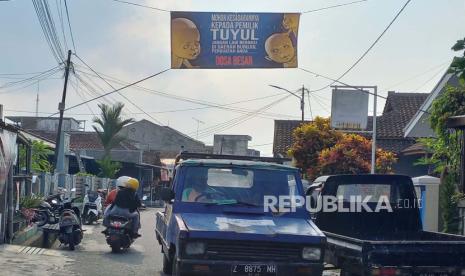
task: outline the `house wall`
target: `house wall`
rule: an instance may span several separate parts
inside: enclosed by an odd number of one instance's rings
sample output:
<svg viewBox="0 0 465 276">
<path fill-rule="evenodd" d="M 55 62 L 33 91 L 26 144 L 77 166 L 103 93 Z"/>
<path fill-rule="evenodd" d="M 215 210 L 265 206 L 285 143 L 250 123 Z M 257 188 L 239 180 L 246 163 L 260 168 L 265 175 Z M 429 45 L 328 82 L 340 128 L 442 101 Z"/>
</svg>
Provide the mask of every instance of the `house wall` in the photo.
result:
<svg viewBox="0 0 465 276">
<path fill-rule="evenodd" d="M 425 113 L 424 112 L 417 124 L 414 125 L 411 131 L 408 135 L 409 138 L 418 138 L 431 137 L 435 137 L 435 136 L 434 132 L 430 126 L 429 119 L 429 115 Z"/>
<path fill-rule="evenodd" d="M 247 135 L 214 135 L 214 144 L 213 153 L 218 154 L 235 155 L 246 156 L 249 154 L 248 149 L 248 143 L 251 139 L 251 137 Z"/>
<path fill-rule="evenodd" d="M 201 142 L 195 140 L 171 128 L 157 125 L 145 120 L 143 120 L 125 127 L 124 127 L 120 134 L 127 138 L 138 142 L 140 149 L 164 152 L 179 152 L 183 146 L 185 150 L 195 152 L 205 152 L 205 145 Z"/>
<path fill-rule="evenodd" d="M 415 163 L 417 163 L 419 159 L 423 157 L 422 155 L 401 155 L 399 156 L 398 157 L 398 161 L 393 167 L 394 173 L 399 174 L 406 175 L 412 177 L 416 177 L 421 176 L 428 175 L 429 171 L 429 167 L 428 166 L 420 165 L 415 165 Z"/>
</svg>

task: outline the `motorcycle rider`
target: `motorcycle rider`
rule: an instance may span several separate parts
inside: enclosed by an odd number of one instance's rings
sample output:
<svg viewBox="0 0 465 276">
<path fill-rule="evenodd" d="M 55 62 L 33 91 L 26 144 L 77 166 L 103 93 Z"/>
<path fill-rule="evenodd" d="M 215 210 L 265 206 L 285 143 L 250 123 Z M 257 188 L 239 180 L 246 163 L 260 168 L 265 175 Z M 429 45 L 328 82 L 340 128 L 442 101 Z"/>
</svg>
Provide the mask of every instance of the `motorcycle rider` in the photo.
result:
<svg viewBox="0 0 465 276">
<path fill-rule="evenodd" d="M 139 187 L 139 182 L 137 179 L 125 176 L 123 176 L 117 179 L 117 185 L 119 189 L 116 195 L 114 202 L 109 206 L 105 212 L 104 226 L 108 226 L 108 217 L 112 215 L 125 217 L 129 218 L 132 222 L 132 230 L 134 238 L 141 237 L 138 233 L 138 229 L 140 228 L 140 219 L 139 217 L 138 208 L 141 207 L 141 203 L 136 193 L 136 192 Z"/>
</svg>

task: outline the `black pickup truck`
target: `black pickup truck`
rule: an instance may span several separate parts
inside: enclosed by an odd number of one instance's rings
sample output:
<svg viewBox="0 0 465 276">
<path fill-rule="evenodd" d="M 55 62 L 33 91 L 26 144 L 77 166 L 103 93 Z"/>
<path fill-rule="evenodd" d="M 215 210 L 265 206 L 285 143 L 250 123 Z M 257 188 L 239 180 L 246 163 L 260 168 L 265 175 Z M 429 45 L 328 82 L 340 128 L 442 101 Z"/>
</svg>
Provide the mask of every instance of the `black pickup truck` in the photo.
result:
<svg viewBox="0 0 465 276">
<path fill-rule="evenodd" d="M 358 275 L 362 276 L 371 275 L 386 276 L 403 275 L 436 276 L 465 275 L 465 237 L 461 236 L 423 231 L 416 197 L 413 184 L 409 177 L 396 175 L 337 175 L 321 178 L 325 180 L 311 186 L 307 194 L 318 198 L 313 200 L 315 206 L 330 197 L 337 198 L 337 211 L 329 210 L 316 210 L 313 216 L 318 227 L 323 231 L 327 238 L 327 247 L 325 253 L 325 261 L 341 269 L 341 275 Z M 364 206 L 357 207 L 356 202 L 360 202 L 361 197 L 365 202 Z"/>
</svg>

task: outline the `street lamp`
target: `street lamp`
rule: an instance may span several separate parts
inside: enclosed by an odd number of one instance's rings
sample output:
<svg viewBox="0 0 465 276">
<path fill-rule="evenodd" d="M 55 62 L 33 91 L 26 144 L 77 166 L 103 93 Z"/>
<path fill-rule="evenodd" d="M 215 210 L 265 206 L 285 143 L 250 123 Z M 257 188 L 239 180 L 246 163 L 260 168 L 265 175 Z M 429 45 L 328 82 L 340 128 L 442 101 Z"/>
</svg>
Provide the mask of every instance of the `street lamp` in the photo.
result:
<svg viewBox="0 0 465 276">
<path fill-rule="evenodd" d="M 301 119 L 303 123 L 304 121 L 304 114 L 305 100 L 304 95 L 306 89 L 303 85 L 301 89 L 299 89 L 301 92 L 301 96 L 300 96 L 294 92 L 291 91 L 287 89 L 274 85 L 268 85 L 273 88 L 285 91 L 300 99 L 300 105 L 302 117 Z"/>
</svg>

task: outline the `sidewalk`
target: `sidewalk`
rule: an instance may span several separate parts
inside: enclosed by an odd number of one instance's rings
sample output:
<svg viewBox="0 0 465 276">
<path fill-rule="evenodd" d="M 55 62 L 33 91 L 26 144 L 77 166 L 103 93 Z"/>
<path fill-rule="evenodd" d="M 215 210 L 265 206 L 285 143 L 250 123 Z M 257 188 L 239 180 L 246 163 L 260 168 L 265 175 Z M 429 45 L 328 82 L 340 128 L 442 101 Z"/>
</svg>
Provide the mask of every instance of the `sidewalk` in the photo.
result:
<svg viewBox="0 0 465 276">
<path fill-rule="evenodd" d="M 0 266 L 1 270 L 0 274 L 9 276 L 32 275 L 36 276 L 49 275 L 59 276 L 64 275 L 77 275 L 70 272 L 67 268 L 71 264 L 72 260 L 59 251 L 40 248 L 14 245 L 0 245 Z"/>
</svg>

